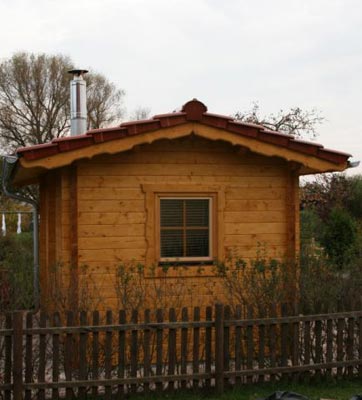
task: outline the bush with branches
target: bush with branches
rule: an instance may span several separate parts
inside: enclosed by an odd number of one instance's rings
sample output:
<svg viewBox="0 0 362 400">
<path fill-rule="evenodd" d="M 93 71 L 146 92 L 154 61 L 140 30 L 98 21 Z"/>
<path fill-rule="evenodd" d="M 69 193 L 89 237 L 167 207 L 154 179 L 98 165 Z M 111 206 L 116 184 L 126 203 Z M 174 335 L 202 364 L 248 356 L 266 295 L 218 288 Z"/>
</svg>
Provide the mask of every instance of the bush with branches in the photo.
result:
<svg viewBox="0 0 362 400">
<path fill-rule="evenodd" d="M 22 309 L 30 309 L 34 306 L 33 275 L 33 246 L 32 248 L 33 239 L 31 233 L 24 233 L 20 234 L 9 234 L 0 238 L 0 271 L 1 275 L 0 288 L 0 311 L 10 311 Z"/>
</svg>

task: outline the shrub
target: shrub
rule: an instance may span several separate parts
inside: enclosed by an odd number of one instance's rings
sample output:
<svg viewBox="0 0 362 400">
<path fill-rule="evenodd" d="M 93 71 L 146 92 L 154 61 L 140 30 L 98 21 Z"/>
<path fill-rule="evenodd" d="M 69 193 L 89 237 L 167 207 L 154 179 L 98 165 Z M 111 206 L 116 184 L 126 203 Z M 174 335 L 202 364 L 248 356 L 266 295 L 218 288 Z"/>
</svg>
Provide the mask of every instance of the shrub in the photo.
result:
<svg viewBox="0 0 362 400">
<path fill-rule="evenodd" d="M 4 237 L 0 237 L 0 268 L 2 272 L 1 288 L 0 308 L 2 310 L 28 309 L 32 308 L 34 304 L 33 291 L 33 241 L 32 234 L 28 233 L 23 233 L 18 235 L 14 234 L 8 235 Z"/>
<path fill-rule="evenodd" d="M 357 228 L 355 223 L 347 211 L 339 208 L 334 208 L 331 212 L 328 220 L 325 224 L 324 233 L 322 237 L 322 244 L 331 262 L 341 269 L 344 265 L 349 265 L 355 258 L 357 238 Z"/>
<path fill-rule="evenodd" d="M 302 314 L 311 314 L 344 311 L 348 311 L 359 305 L 362 288 L 362 265 L 361 261 L 353 263 L 342 270 L 337 266 L 332 264 L 321 251 L 318 255 L 315 252 L 307 254 L 305 252 L 301 258 L 300 269 L 300 302 L 299 309 Z"/>
<path fill-rule="evenodd" d="M 301 211 L 300 216 L 300 226 L 301 224 L 300 232 L 301 248 L 301 252 L 309 252 L 313 251 L 313 249 L 317 250 L 319 246 L 321 239 L 321 228 L 322 222 L 316 211 L 313 209 L 306 209 Z"/>
<path fill-rule="evenodd" d="M 297 297 L 297 271 L 295 261 L 288 262 L 268 257 L 266 250 L 260 248 L 257 257 L 246 262 L 246 261 L 234 254 L 229 256 L 224 262 L 215 262 L 215 269 L 217 276 L 221 277 L 226 302 L 232 306 L 241 305 L 245 309 L 252 308 L 256 316 L 266 316 L 270 310 L 272 312 L 276 305 L 283 303 L 289 303 L 293 310 Z"/>
<path fill-rule="evenodd" d="M 130 261 L 119 264 L 116 269 L 115 284 L 115 293 L 118 307 L 128 311 L 133 309 L 138 310 L 149 308 L 154 310 L 159 308 L 162 309 L 175 308 L 177 312 L 185 305 L 186 298 L 188 298 L 187 305 L 191 305 L 192 301 L 193 291 L 191 286 L 185 284 L 185 274 L 186 268 L 182 266 L 174 266 L 164 265 L 159 268 L 153 265 L 147 268 L 142 264 Z M 200 276 L 201 268 L 195 272 L 195 277 Z"/>
</svg>

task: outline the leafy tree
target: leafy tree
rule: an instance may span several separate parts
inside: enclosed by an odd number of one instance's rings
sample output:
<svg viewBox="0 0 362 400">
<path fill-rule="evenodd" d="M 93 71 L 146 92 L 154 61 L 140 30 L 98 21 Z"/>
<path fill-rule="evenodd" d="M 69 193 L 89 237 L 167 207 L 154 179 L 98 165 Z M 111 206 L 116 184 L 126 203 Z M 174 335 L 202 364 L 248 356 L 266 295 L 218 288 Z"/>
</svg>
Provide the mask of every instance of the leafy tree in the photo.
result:
<svg viewBox="0 0 362 400">
<path fill-rule="evenodd" d="M 357 176 L 350 177 L 349 180 L 351 188 L 349 195 L 346 199 L 346 206 L 352 216 L 362 221 L 362 175 L 355 175 Z"/>
<path fill-rule="evenodd" d="M 322 243 L 328 256 L 333 263 L 340 268 L 350 263 L 354 258 L 357 240 L 357 231 L 355 222 L 345 209 L 338 208 L 334 208 L 331 212 L 328 220 L 325 225 L 325 231 L 322 239 Z"/>
<path fill-rule="evenodd" d="M 69 130 L 70 101 L 69 96 L 69 83 L 70 77 L 67 71 L 74 68 L 72 60 L 68 57 L 61 55 L 31 54 L 22 52 L 14 55 L 0 64 L 0 143 L 6 151 L 13 151 L 20 146 L 40 144 L 65 135 Z M 114 123 L 120 119 L 123 111 L 121 105 L 125 93 L 100 74 L 92 72 L 86 75 L 87 87 L 88 128 L 101 127 Z"/>
<path fill-rule="evenodd" d="M 357 263 L 359 255 L 362 251 L 362 176 L 360 175 L 349 177 L 343 174 L 327 174 L 318 176 L 316 181 L 304 184 L 301 188 L 301 205 L 302 209 L 301 216 L 301 232 L 302 244 L 304 236 L 312 237 L 326 252 L 329 259 L 339 267 L 347 268 L 347 264 Z M 308 216 L 314 216 L 314 221 L 312 233 L 308 224 Z"/>
<path fill-rule="evenodd" d="M 300 211 L 300 218 L 300 229 L 301 249 L 302 255 L 305 251 L 308 253 L 315 250 L 320 242 L 321 234 L 321 220 L 319 216 L 315 210 L 311 208 Z"/>
<path fill-rule="evenodd" d="M 266 116 L 262 116 L 260 112 L 260 108 L 258 103 L 254 103 L 250 110 L 243 112 L 237 111 L 234 116 L 239 121 L 261 125 L 270 130 L 277 131 L 299 137 L 307 137 L 314 138 L 317 136 L 316 127 L 324 121 L 324 119 L 316 109 L 304 110 L 298 107 L 291 108 L 287 111 L 281 110 L 277 113 Z"/>
</svg>

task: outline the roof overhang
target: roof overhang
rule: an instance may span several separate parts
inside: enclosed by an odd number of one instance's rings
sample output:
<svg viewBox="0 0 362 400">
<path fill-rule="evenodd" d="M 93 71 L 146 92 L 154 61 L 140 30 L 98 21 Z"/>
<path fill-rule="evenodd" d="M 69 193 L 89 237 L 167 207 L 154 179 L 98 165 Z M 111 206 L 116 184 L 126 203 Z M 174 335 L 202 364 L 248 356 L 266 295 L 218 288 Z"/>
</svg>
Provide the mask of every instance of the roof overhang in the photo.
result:
<svg viewBox="0 0 362 400">
<path fill-rule="evenodd" d="M 298 165 L 297 171 L 301 175 L 326 172 L 342 171 L 349 167 L 348 160 L 350 155 L 342 152 L 326 149 L 320 144 L 298 140 L 291 136 L 268 130 L 261 126 L 236 122 L 229 117 L 207 113 L 206 107 L 200 102 L 193 100 L 185 105 L 182 112 L 160 115 L 156 116 L 149 120 L 125 123 L 118 127 L 114 128 L 93 130 L 84 135 L 57 139 L 47 144 L 22 148 L 17 151 L 19 159 L 12 177 L 13 184 L 22 185 L 35 182 L 44 172 L 69 165 L 79 160 L 92 158 L 101 154 L 114 154 L 130 150 L 136 146 L 164 139 L 172 140 L 184 137 L 192 134 L 213 141 L 221 140 L 268 157 L 278 157 Z"/>
</svg>

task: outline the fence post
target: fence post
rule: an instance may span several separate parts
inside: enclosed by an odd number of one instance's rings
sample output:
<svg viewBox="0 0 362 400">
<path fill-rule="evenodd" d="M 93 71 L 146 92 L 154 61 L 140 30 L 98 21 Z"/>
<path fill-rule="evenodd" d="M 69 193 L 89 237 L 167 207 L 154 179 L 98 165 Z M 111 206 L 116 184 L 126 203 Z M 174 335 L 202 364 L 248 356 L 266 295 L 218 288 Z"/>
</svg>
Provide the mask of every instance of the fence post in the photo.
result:
<svg viewBox="0 0 362 400">
<path fill-rule="evenodd" d="M 215 306 L 215 386 L 216 390 L 219 394 L 223 393 L 224 387 L 224 308 L 223 304 L 217 303 Z"/>
<path fill-rule="evenodd" d="M 23 316 L 22 312 L 15 312 L 13 315 L 13 400 L 22 400 L 23 384 Z"/>
</svg>

